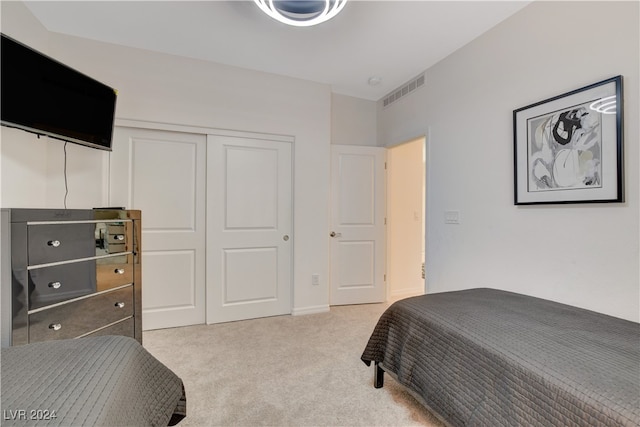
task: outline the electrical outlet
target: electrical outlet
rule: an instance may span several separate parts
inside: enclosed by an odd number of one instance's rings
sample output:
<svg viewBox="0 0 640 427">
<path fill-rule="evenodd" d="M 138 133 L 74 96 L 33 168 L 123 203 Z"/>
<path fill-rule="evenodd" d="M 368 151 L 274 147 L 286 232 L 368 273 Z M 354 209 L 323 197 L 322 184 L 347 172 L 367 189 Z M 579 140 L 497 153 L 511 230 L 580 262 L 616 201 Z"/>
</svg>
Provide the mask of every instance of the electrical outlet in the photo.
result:
<svg viewBox="0 0 640 427">
<path fill-rule="evenodd" d="M 445 211 L 444 216 L 444 220 L 445 224 L 460 224 L 460 212 L 458 211 Z"/>
<path fill-rule="evenodd" d="M 320 281 L 319 274 L 312 274 L 312 285 L 319 285 L 320 283 Z"/>
</svg>

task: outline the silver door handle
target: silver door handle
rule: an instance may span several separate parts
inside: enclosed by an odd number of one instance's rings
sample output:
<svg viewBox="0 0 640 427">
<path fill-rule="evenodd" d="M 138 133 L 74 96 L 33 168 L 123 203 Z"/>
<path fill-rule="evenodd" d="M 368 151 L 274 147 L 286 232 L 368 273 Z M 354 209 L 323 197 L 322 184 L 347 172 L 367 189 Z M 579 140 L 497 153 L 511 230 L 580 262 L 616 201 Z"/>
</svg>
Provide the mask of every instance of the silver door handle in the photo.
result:
<svg viewBox="0 0 640 427">
<path fill-rule="evenodd" d="M 123 308 L 125 307 L 125 303 L 123 302 L 117 302 L 116 301 L 115 306 L 119 308 Z"/>
<path fill-rule="evenodd" d="M 115 274 L 124 274 L 125 272 L 125 270 L 120 268 L 116 269 L 114 271 Z"/>
<path fill-rule="evenodd" d="M 341 233 L 337 233 L 333 231 L 330 233 L 330 237 L 342 237 L 342 234 Z"/>
<path fill-rule="evenodd" d="M 284 235 L 283 238 L 284 241 L 288 241 L 289 240 L 289 236 L 288 235 Z"/>
</svg>

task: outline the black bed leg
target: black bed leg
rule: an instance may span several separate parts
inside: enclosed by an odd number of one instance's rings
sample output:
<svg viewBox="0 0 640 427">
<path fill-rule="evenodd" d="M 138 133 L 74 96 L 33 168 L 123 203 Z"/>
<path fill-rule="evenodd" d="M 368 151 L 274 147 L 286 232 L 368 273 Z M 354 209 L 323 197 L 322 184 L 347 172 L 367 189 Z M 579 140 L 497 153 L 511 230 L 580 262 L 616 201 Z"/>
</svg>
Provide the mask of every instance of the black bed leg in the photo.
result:
<svg viewBox="0 0 640 427">
<path fill-rule="evenodd" d="M 378 362 L 375 362 L 374 369 L 374 387 L 377 388 L 382 388 L 384 384 L 384 371 L 380 366 Z"/>
</svg>

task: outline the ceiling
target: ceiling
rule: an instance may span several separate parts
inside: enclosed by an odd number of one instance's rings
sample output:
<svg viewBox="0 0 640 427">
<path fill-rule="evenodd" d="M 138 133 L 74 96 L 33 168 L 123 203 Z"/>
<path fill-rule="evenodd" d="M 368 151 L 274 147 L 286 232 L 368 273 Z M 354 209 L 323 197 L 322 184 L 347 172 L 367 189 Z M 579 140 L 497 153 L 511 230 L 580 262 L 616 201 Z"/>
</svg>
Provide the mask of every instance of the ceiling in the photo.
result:
<svg viewBox="0 0 640 427">
<path fill-rule="evenodd" d="M 204 60 L 308 80 L 330 85 L 332 92 L 376 101 L 527 5 L 531 1 L 366 1 L 350 0 L 340 14 L 332 20 L 313 27 L 289 27 L 268 17 L 251 1 L 30 1 L 24 2 L 38 20 L 50 31 L 116 44 Z M 380 84 L 373 86 L 368 84 L 369 77 L 381 78 Z"/>
</svg>

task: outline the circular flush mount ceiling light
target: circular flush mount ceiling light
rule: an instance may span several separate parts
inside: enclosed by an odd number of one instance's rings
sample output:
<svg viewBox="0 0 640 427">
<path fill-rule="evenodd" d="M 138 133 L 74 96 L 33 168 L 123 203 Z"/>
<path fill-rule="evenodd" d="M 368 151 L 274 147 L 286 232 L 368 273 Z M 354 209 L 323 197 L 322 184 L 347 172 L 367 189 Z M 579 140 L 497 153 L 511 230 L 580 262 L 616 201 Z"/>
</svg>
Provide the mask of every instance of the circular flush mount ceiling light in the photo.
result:
<svg viewBox="0 0 640 427">
<path fill-rule="evenodd" d="M 275 19 L 288 25 L 301 27 L 317 25 L 334 17 L 344 8 L 347 0 L 253 0 L 263 12 Z"/>
</svg>

